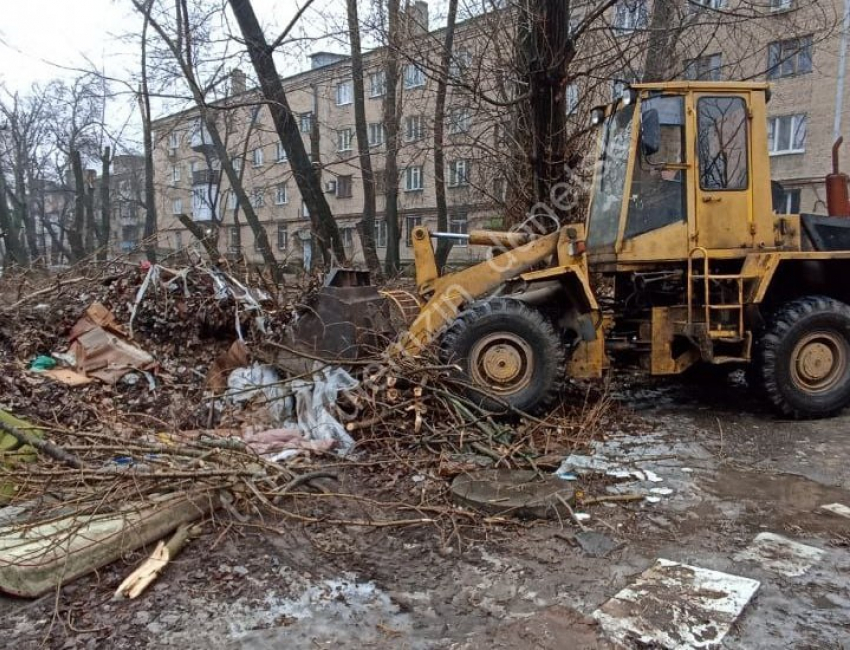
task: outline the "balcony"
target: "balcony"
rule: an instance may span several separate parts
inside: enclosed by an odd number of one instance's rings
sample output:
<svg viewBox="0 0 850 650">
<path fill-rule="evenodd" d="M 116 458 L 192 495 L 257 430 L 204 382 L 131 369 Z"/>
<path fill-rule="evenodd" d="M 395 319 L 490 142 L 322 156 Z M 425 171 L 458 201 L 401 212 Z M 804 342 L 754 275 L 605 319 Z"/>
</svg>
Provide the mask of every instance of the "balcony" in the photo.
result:
<svg viewBox="0 0 850 650">
<path fill-rule="evenodd" d="M 210 221 L 214 218 L 218 197 L 218 187 L 213 185 L 201 185 L 193 187 L 192 194 L 192 216 L 194 221 Z"/>
<path fill-rule="evenodd" d="M 221 170 L 205 169 L 203 170 L 197 170 L 192 172 L 192 182 L 193 186 L 204 185 L 218 185 L 221 178 Z"/>
<path fill-rule="evenodd" d="M 213 149 L 213 145 L 208 131 L 205 125 L 199 120 L 197 120 L 192 131 L 190 141 L 190 147 L 197 152 L 201 152 Z"/>
</svg>

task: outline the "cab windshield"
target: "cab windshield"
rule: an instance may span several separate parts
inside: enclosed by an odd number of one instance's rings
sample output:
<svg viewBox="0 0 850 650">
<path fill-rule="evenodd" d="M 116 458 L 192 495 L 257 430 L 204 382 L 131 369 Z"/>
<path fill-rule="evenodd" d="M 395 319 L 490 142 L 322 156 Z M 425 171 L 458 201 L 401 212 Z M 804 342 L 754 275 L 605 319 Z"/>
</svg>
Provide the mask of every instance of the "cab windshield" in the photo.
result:
<svg viewBox="0 0 850 650">
<path fill-rule="evenodd" d="M 598 149 L 599 154 L 594 173 L 594 187 L 591 199 L 587 244 L 591 250 L 614 246 L 617 237 L 619 220 L 623 203 L 634 112 L 634 103 L 615 111 L 605 119 L 599 131 Z"/>
</svg>

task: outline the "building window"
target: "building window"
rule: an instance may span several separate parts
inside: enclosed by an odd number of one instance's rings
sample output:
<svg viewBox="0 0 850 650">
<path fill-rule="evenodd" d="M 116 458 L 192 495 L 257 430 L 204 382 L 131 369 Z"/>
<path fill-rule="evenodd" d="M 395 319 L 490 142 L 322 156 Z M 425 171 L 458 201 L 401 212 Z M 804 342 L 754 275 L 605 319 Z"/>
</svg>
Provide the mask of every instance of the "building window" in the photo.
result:
<svg viewBox="0 0 850 650">
<path fill-rule="evenodd" d="M 263 149 L 259 147 L 254 149 L 252 153 L 252 163 L 254 167 L 262 167 L 264 160 Z"/>
<path fill-rule="evenodd" d="M 337 82 L 336 91 L 336 103 L 338 106 L 347 105 L 352 103 L 352 81 Z"/>
<path fill-rule="evenodd" d="M 684 73 L 685 78 L 691 80 L 718 81 L 722 78 L 720 71 L 722 63 L 721 54 L 718 53 L 687 60 Z"/>
<path fill-rule="evenodd" d="M 768 135 L 769 151 L 771 155 L 801 153 L 805 152 L 805 144 L 807 124 L 807 114 L 796 114 L 769 118 L 768 123 Z"/>
<path fill-rule="evenodd" d="M 176 199 L 172 201 L 172 215 L 178 215 L 183 213 L 182 199 Z"/>
<path fill-rule="evenodd" d="M 230 190 L 228 194 L 228 208 L 232 210 L 236 209 L 238 204 L 238 200 L 235 191 Z"/>
<path fill-rule="evenodd" d="M 231 226 L 229 232 L 230 236 L 230 240 L 229 247 L 232 252 L 239 252 L 241 247 L 241 243 L 240 228 L 236 226 Z"/>
<path fill-rule="evenodd" d="M 385 71 L 381 70 L 369 74 L 370 98 L 382 97 L 386 92 L 386 78 Z"/>
<path fill-rule="evenodd" d="M 354 136 L 354 132 L 352 128 L 347 128 L 345 129 L 337 130 L 337 140 L 338 152 L 348 152 L 352 150 L 352 145 Z"/>
<path fill-rule="evenodd" d="M 369 146 L 379 146 L 384 144 L 385 138 L 385 128 L 382 122 L 370 123 L 368 126 L 368 142 Z"/>
<path fill-rule="evenodd" d="M 172 165 L 171 170 L 171 177 L 172 185 L 178 184 L 181 179 L 181 169 L 180 165 Z"/>
<path fill-rule="evenodd" d="M 613 27 L 617 30 L 626 33 L 645 28 L 648 22 L 648 17 L 647 4 L 646 0 L 620 0 L 616 6 L 615 11 Z"/>
<path fill-rule="evenodd" d="M 767 78 L 772 79 L 786 77 L 812 72 L 812 36 L 803 37 L 772 42 L 768 45 L 768 67 Z"/>
<path fill-rule="evenodd" d="M 288 232 L 286 224 L 278 224 L 277 229 L 277 246 L 278 250 L 283 251 L 287 250 L 288 244 Z"/>
<path fill-rule="evenodd" d="M 303 218 L 308 219 L 310 218 L 310 212 L 308 207 L 306 203 L 302 201 L 301 212 L 302 219 Z"/>
<path fill-rule="evenodd" d="M 240 156 L 235 156 L 231 161 L 233 169 L 238 175 L 242 171 L 243 161 Z"/>
<path fill-rule="evenodd" d="M 264 203 L 264 190 L 261 188 L 255 188 L 252 192 L 250 199 L 251 204 L 254 208 L 258 208 L 263 207 Z"/>
<path fill-rule="evenodd" d="M 338 176 L 336 183 L 336 198 L 352 198 L 353 182 L 353 177 L 350 175 L 345 175 L 343 176 Z"/>
<path fill-rule="evenodd" d="M 376 220 L 374 223 L 374 234 L 375 246 L 381 248 L 386 248 L 388 239 L 387 234 L 387 224 L 385 220 Z"/>
<path fill-rule="evenodd" d="M 183 249 L 182 231 L 175 231 L 174 235 L 175 243 L 175 247 L 177 251 Z"/>
<path fill-rule="evenodd" d="M 778 199 L 778 203 L 775 206 L 778 214 L 800 214 L 800 207 L 801 189 L 793 189 L 787 190 L 783 189 L 781 195 Z"/>
<path fill-rule="evenodd" d="M 507 183 L 504 177 L 499 176 L 493 179 L 493 198 L 499 202 L 505 202 L 507 195 Z"/>
<path fill-rule="evenodd" d="M 275 201 L 275 205 L 283 205 L 288 203 L 288 189 L 286 183 L 280 183 L 276 186 Z"/>
<path fill-rule="evenodd" d="M 616 77 L 612 81 L 612 99 L 615 100 L 620 99 L 624 94 L 629 85 L 639 80 L 640 75 L 637 71 L 629 69 L 625 69 L 620 71 Z"/>
<path fill-rule="evenodd" d="M 312 129 L 313 116 L 312 112 L 309 112 L 300 114 L 299 119 L 299 128 L 301 133 L 311 133 Z"/>
<path fill-rule="evenodd" d="M 791 9 L 792 5 L 792 0 L 769 0 L 769 7 L 772 12 L 778 12 L 787 11 Z"/>
<path fill-rule="evenodd" d="M 415 64 L 407 64 L 404 68 L 404 88 L 407 89 L 421 87 L 425 85 L 425 75 L 423 70 Z"/>
<path fill-rule="evenodd" d="M 460 159 L 462 160 L 451 161 L 448 166 L 448 183 L 449 187 L 458 187 L 467 186 L 469 183 L 469 161 Z"/>
<path fill-rule="evenodd" d="M 689 5 L 692 11 L 699 11 L 703 9 L 719 10 L 724 8 L 727 0 L 690 0 Z"/>
<path fill-rule="evenodd" d="M 193 188 L 192 193 L 192 211 L 193 217 L 196 221 L 203 220 L 208 220 L 212 218 L 212 207 L 208 188 L 203 186 Z"/>
<path fill-rule="evenodd" d="M 415 166 L 409 167 L 405 170 L 405 190 L 409 192 L 414 191 L 419 191 L 424 189 L 423 168 L 420 166 Z"/>
<path fill-rule="evenodd" d="M 342 243 L 344 247 L 349 248 L 353 247 L 354 240 L 354 236 L 355 228 L 350 226 L 340 227 L 340 235 Z"/>
<path fill-rule="evenodd" d="M 449 113 L 448 133 L 452 135 L 470 132 L 472 119 L 471 112 L 467 107 L 453 108 Z"/>
<path fill-rule="evenodd" d="M 422 115 L 412 115 L 405 118 L 405 138 L 407 142 L 413 142 L 424 138 L 424 119 Z"/>
<path fill-rule="evenodd" d="M 451 60 L 449 68 L 449 76 L 453 79 L 460 80 L 470 68 L 472 60 L 472 55 L 468 50 L 462 49 L 454 53 Z"/>
<path fill-rule="evenodd" d="M 406 247 L 412 247 L 412 237 L 413 229 L 422 225 L 422 217 L 419 215 L 413 215 L 405 217 L 405 227 Z"/>
<path fill-rule="evenodd" d="M 449 215 L 449 232 L 453 234 L 464 235 L 468 234 L 468 218 L 466 212 L 459 211 Z M 458 247 L 466 247 L 468 243 L 467 237 L 455 239 L 454 245 Z"/>
<path fill-rule="evenodd" d="M 280 163 L 288 161 L 288 157 L 285 149 L 282 143 L 278 142 L 276 145 L 276 162 Z"/>
<path fill-rule="evenodd" d="M 169 148 L 172 153 L 177 153 L 176 152 L 179 147 L 179 134 L 176 130 L 169 133 L 169 138 L 168 142 L 169 144 Z"/>
<path fill-rule="evenodd" d="M 384 194 L 386 191 L 386 170 L 374 170 L 373 174 L 375 189 L 376 194 Z"/>
<path fill-rule="evenodd" d="M 578 86 L 574 83 L 567 85 L 565 93 L 565 107 L 567 116 L 572 115 L 578 110 L 579 98 Z"/>
</svg>

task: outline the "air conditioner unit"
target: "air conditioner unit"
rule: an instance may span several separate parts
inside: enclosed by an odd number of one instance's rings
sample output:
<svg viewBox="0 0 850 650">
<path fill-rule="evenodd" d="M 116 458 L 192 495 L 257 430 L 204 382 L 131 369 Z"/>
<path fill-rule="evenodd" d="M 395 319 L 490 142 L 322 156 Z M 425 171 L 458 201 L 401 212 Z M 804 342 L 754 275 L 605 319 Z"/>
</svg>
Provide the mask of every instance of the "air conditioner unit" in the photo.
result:
<svg viewBox="0 0 850 650">
<path fill-rule="evenodd" d="M 325 193 L 335 194 L 337 189 L 337 181 L 332 180 L 325 183 Z"/>
</svg>

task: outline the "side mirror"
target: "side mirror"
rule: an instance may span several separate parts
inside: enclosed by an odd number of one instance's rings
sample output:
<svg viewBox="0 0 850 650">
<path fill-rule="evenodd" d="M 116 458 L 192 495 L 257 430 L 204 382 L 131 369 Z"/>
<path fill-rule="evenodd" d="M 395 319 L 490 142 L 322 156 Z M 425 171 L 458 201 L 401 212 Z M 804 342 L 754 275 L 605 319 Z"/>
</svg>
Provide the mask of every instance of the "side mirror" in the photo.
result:
<svg viewBox="0 0 850 650">
<path fill-rule="evenodd" d="M 642 153 L 647 157 L 656 153 L 660 150 L 661 140 L 661 131 L 658 111 L 654 107 L 641 112 L 641 129 L 640 140 Z"/>
</svg>

